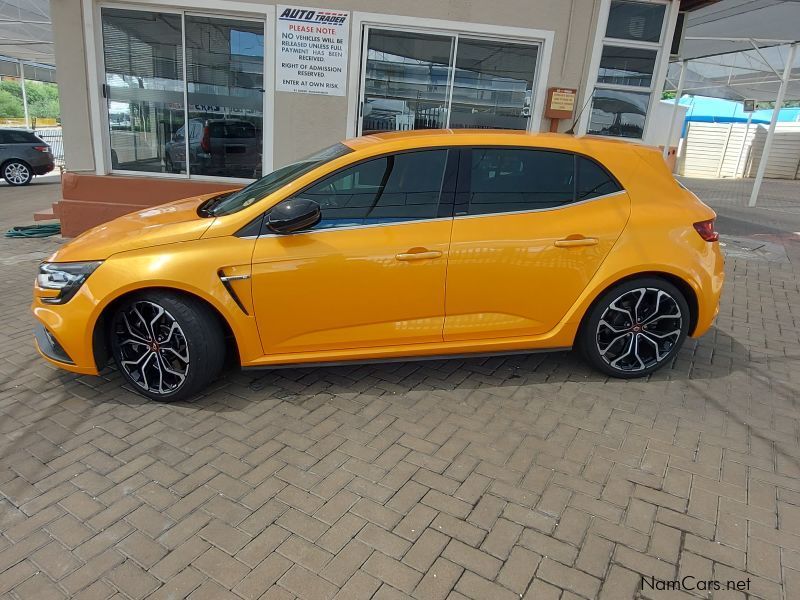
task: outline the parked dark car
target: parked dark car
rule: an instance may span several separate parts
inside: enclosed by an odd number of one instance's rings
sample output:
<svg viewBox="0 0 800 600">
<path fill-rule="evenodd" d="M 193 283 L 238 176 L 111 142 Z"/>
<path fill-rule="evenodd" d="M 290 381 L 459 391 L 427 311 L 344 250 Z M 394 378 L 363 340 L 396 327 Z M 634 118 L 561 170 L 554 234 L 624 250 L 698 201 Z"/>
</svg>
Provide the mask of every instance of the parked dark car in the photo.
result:
<svg viewBox="0 0 800 600">
<path fill-rule="evenodd" d="M 30 130 L 9 128 L 0 128 L 0 175 L 9 185 L 18 186 L 29 184 L 35 175 L 43 175 L 53 170 L 55 166 L 54 159 L 50 146 Z"/>
<path fill-rule="evenodd" d="M 191 119 L 188 124 L 190 166 L 192 174 L 250 178 L 254 177 L 254 172 L 261 160 L 261 133 L 252 122 L 239 119 L 213 119 L 209 120 Z M 186 135 L 187 127 L 183 126 L 177 130 L 165 147 L 165 171 L 175 173 L 186 172 Z"/>
</svg>

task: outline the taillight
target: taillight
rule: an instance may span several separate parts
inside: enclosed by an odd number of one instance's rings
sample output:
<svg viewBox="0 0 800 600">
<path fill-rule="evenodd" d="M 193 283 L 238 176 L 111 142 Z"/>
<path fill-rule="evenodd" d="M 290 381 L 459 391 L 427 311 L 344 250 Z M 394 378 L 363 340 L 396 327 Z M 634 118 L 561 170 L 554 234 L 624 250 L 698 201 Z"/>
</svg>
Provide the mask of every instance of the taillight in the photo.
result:
<svg viewBox="0 0 800 600">
<path fill-rule="evenodd" d="M 719 240 L 719 234 L 714 229 L 715 219 L 708 219 L 708 220 L 697 222 L 693 224 L 694 228 L 703 239 L 708 242 L 715 242 Z"/>
<path fill-rule="evenodd" d="M 200 146 L 203 151 L 207 153 L 211 153 L 210 134 L 210 130 L 208 125 L 206 124 L 203 130 L 203 134 L 200 142 Z"/>
<path fill-rule="evenodd" d="M 38 146 L 33 146 L 33 149 L 40 152 L 46 153 L 50 151 L 50 147 L 46 145 L 42 145 Z"/>
</svg>

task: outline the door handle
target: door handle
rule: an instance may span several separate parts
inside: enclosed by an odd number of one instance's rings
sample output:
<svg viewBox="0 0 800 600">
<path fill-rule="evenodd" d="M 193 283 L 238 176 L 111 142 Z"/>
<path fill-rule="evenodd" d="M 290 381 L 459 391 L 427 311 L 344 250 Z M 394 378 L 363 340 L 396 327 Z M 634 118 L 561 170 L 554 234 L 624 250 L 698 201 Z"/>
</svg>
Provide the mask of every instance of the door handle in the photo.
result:
<svg viewBox="0 0 800 600">
<path fill-rule="evenodd" d="M 558 240 L 554 242 L 554 246 L 559 247 L 566 248 L 588 246 L 593 246 L 598 244 L 599 242 L 598 238 L 584 237 L 570 237 Z"/>
<path fill-rule="evenodd" d="M 411 261 L 428 260 L 438 258 L 442 256 L 442 251 L 421 251 L 419 252 L 415 252 L 401 253 L 396 255 L 396 259 L 399 261 Z"/>
</svg>

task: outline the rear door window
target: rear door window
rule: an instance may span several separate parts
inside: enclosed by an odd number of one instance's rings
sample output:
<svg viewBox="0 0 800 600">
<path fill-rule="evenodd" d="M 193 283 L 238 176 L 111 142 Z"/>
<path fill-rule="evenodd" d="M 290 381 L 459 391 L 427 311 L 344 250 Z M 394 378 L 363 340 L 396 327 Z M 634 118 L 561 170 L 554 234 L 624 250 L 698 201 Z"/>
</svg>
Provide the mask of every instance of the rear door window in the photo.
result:
<svg viewBox="0 0 800 600">
<path fill-rule="evenodd" d="M 570 153 L 533 149 L 505 148 L 473 148 L 470 152 L 469 200 L 466 214 L 473 215 L 503 213 L 543 209 L 561 206 L 573 202 L 575 197 L 575 156 Z"/>
</svg>

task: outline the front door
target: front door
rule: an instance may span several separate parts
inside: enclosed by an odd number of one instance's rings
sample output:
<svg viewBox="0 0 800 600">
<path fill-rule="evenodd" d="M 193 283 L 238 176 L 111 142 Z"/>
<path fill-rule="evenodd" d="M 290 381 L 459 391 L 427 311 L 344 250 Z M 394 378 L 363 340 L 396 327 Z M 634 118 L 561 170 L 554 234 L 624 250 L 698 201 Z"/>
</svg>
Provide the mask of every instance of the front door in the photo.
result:
<svg viewBox="0 0 800 600">
<path fill-rule="evenodd" d="M 326 177 L 297 195 L 320 203 L 323 220 L 309 231 L 285 235 L 264 233 L 255 244 L 252 269 L 255 312 L 264 352 L 268 355 L 388 346 L 442 341 L 444 318 L 446 265 L 452 220 L 452 193 L 443 193 L 443 182 L 448 160 L 448 149 L 433 149 L 371 158 Z M 450 169 L 456 169 L 454 153 Z"/>
<path fill-rule="evenodd" d="M 474 148 L 463 153 L 448 266 L 445 341 L 528 336 L 546 333 L 555 327 L 578 298 L 617 240 L 629 216 L 629 197 L 605 170 L 592 160 L 565 152 L 511 148 Z"/>
</svg>

